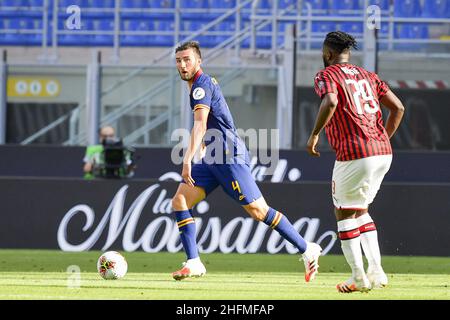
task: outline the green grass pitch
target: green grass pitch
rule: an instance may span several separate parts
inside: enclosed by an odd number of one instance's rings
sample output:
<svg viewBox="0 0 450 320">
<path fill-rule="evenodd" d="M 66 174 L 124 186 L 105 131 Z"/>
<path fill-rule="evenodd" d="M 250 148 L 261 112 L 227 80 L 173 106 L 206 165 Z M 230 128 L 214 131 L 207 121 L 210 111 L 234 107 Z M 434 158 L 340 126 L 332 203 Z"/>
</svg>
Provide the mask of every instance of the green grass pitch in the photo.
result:
<svg viewBox="0 0 450 320">
<path fill-rule="evenodd" d="M 190 279 L 178 282 L 171 278 L 171 272 L 179 268 L 185 254 L 132 252 L 122 252 L 126 258 L 129 266 L 127 275 L 121 280 L 104 280 L 96 273 L 96 262 L 101 252 L 95 251 L 73 253 L 49 250 L 0 250 L 0 299 L 133 299 L 166 300 L 180 299 L 187 300 L 237 299 L 246 300 L 334 300 L 338 299 L 355 300 L 450 300 L 450 257 L 405 257 L 387 256 L 383 257 L 383 263 L 390 282 L 388 287 L 364 293 L 341 294 L 336 291 L 335 285 L 349 276 L 350 271 L 343 257 L 338 255 L 326 255 L 320 259 L 320 273 L 314 282 L 305 283 L 303 276 L 304 266 L 298 260 L 299 255 L 277 254 L 206 254 L 201 257 L 207 268 L 207 274 L 204 278 Z M 70 271 L 79 269 L 81 273 L 77 274 Z"/>
</svg>

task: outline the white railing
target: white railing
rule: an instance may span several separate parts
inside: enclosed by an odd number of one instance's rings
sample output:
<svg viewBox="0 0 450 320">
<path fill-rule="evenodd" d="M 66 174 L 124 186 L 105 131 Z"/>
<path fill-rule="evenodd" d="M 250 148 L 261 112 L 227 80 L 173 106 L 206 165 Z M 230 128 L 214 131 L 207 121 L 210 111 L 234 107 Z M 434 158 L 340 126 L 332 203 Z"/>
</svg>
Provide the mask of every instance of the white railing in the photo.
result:
<svg viewBox="0 0 450 320">
<path fill-rule="evenodd" d="M 98 15 L 98 20 L 105 20 L 105 15 L 113 20 L 113 28 L 109 30 L 67 30 L 60 27 L 59 18 L 70 16 L 66 12 L 66 8 L 59 5 L 59 0 L 54 0 L 52 9 L 48 7 L 50 0 L 44 0 L 44 7 L 8 7 L 0 6 L 0 10 L 7 21 L 8 15 L 19 20 L 24 13 L 37 15 L 41 13 L 42 29 L 16 28 L 5 27 L 0 30 L 0 34 L 42 35 L 41 45 L 44 51 L 43 56 L 51 62 L 57 59 L 61 36 L 81 37 L 86 36 L 110 36 L 112 40 L 109 45 L 114 48 L 113 61 L 117 61 L 120 57 L 121 37 L 130 35 L 156 38 L 160 36 L 170 36 L 173 40 L 167 46 L 174 46 L 182 39 L 190 35 L 193 31 L 183 30 L 183 21 L 201 20 L 194 17 L 202 17 L 202 21 L 206 21 L 206 25 L 198 30 L 202 36 L 215 37 L 227 37 L 241 33 L 246 27 L 245 23 L 250 23 L 252 32 L 250 49 L 259 50 L 256 36 L 266 36 L 271 38 L 270 50 L 274 56 L 278 48 L 277 38 L 283 36 L 283 32 L 280 28 L 280 23 L 287 23 L 291 22 L 297 24 L 297 34 L 305 45 L 302 50 L 312 50 L 312 44 L 323 39 L 323 33 L 315 32 L 312 28 L 313 22 L 347 22 L 364 23 L 364 11 L 346 10 L 338 11 L 343 14 L 354 14 L 354 16 L 344 16 L 334 15 L 334 11 L 312 10 L 310 4 L 300 0 L 285 8 L 280 8 L 275 0 L 271 8 L 261 9 L 259 0 L 237 0 L 235 8 L 182 8 L 180 0 L 176 0 L 174 8 L 120 8 L 121 0 L 116 0 L 114 8 L 81 8 L 81 17 L 83 21 Z M 399 24 L 440 25 L 446 26 L 450 25 L 450 19 L 417 17 L 413 18 L 394 17 L 393 5 L 389 10 L 381 12 L 382 23 L 388 24 L 385 37 L 381 38 L 378 42 L 387 44 L 386 50 L 396 50 L 395 44 L 411 43 L 434 44 L 450 44 L 449 38 L 428 38 L 420 39 L 402 38 L 396 36 L 395 29 Z M 134 14 L 141 15 L 150 21 L 165 19 L 173 22 L 173 29 L 161 30 L 121 30 L 121 20 Z M 227 19 L 234 21 L 235 31 L 213 30 L 218 24 Z M 259 29 L 254 29 L 257 21 L 263 22 Z M 267 25 L 271 25 L 271 31 L 261 31 Z M 237 55 L 242 47 L 242 41 L 239 46 L 235 47 Z M 52 54 L 47 53 L 47 48 L 50 43 L 52 50 Z M 52 33 L 49 42 L 48 33 L 51 28 Z M 216 20 L 218 15 L 222 20 Z M 154 16 L 153 20 L 148 17 Z"/>
</svg>

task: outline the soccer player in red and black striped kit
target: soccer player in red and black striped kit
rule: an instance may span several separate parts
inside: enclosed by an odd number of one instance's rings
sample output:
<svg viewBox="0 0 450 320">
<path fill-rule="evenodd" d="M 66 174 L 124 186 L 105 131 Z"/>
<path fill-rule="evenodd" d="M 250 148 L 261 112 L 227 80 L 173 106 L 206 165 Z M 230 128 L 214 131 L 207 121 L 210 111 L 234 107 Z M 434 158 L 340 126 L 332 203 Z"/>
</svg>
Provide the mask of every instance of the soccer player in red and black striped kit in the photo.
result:
<svg viewBox="0 0 450 320">
<path fill-rule="evenodd" d="M 381 258 L 376 227 L 367 209 L 374 199 L 384 177 L 390 167 L 392 159 L 392 151 L 390 140 L 400 124 L 404 111 L 404 107 L 401 102 L 383 81 L 377 75 L 349 62 L 351 49 L 357 49 L 357 43 L 352 36 L 344 32 L 337 31 L 327 34 L 323 47 L 323 58 L 325 69 L 318 72 L 315 78 L 315 90 L 322 100 L 313 130 L 307 144 L 307 151 L 314 156 L 321 156 L 316 149 L 320 133 L 324 127 L 330 144 L 336 153 L 336 160 L 333 171 L 332 184 L 332 195 L 340 240 L 343 253 L 352 270 L 352 277 L 336 286 L 339 292 L 368 291 L 372 288 L 387 286 L 388 280 L 381 266 Z M 384 127 L 380 105 L 389 108 L 389 114 Z M 365 273 L 361 245 L 368 262 L 368 269 Z"/>
</svg>

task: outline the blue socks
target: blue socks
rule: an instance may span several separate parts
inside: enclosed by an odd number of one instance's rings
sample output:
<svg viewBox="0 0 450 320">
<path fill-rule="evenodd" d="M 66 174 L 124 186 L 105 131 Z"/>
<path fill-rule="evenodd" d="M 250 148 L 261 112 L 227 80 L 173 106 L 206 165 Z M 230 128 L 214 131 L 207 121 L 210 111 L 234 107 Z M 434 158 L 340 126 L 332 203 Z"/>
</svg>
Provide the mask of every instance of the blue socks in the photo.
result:
<svg viewBox="0 0 450 320">
<path fill-rule="evenodd" d="M 295 246 L 302 253 L 306 252 L 307 243 L 303 238 L 294 228 L 288 219 L 282 214 L 270 207 L 263 222 L 280 233 L 281 236 Z M 180 233 L 180 238 L 187 256 L 187 259 L 193 259 L 199 257 L 196 240 L 196 226 L 190 210 L 185 210 L 181 211 L 175 211 L 177 223 Z"/>
<path fill-rule="evenodd" d="M 264 222 L 273 229 L 279 232 L 281 236 L 292 244 L 299 249 L 300 253 L 304 253 L 306 250 L 307 244 L 303 237 L 295 230 L 293 226 L 287 218 L 281 213 L 277 211 L 272 208 L 269 208 Z"/>
<path fill-rule="evenodd" d="M 191 214 L 191 210 L 185 210 L 183 211 L 175 211 L 176 218 L 178 227 L 180 232 L 180 238 L 187 256 L 187 259 L 191 259 L 199 257 L 196 240 L 196 229 L 195 222 Z"/>
</svg>

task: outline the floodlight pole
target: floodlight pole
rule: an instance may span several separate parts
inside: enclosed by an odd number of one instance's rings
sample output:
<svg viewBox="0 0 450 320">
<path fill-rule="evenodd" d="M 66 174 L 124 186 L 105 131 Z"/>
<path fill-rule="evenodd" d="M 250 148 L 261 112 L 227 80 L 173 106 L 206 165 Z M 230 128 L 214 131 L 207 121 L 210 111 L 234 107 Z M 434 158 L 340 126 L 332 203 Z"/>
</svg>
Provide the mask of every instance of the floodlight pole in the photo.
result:
<svg viewBox="0 0 450 320">
<path fill-rule="evenodd" d="M 87 127 L 88 137 L 88 144 L 91 145 L 97 144 L 99 140 L 100 114 L 101 102 L 101 51 L 94 51 L 92 57 L 92 61 L 90 65 L 88 65 L 87 72 L 86 104 L 87 108 L 87 121 L 88 129 Z"/>
<path fill-rule="evenodd" d="M 294 69 L 296 65 L 295 58 L 296 60 L 295 43 L 295 29 L 293 25 L 287 25 L 285 32 L 285 48 L 283 61 L 283 65 L 279 66 L 278 70 L 277 103 L 277 111 L 276 126 L 279 131 L 279 146 L 283 149 L 288 149 L 292 148 L 293 142 L 292 140 L 293 136 L 293 111 L 295 84 L 294 85 L 295 77 Z"/>
<path fill-rule="evenodd" d="M 379 7 L 375 6 L 369 6 L 368 0 L 365 1 L 364 22 L 363 24 L 364 28 L 364 38 L 363 61 L 363 65 L 365 69 L 371 72 L 377 72 L 378 64 L 377 32 L 377 29 L 380 28 L 381 23 L 380 22 L 381 16 Z"/>
</svg>

